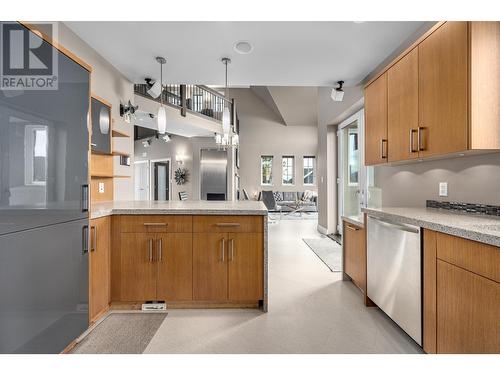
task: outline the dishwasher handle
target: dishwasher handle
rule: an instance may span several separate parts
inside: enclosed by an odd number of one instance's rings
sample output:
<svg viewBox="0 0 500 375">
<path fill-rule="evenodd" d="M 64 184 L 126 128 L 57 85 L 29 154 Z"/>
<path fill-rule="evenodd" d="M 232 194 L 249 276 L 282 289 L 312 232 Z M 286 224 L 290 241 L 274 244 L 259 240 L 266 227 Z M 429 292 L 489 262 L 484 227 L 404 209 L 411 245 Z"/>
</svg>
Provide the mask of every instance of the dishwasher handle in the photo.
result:
<svg viewBox="0 0 500 375">
<path fill-rule="evenodd" d="M 382 225 L 396 229 L 412 233 L 416 233 L 416 234 L 420 233 L 420 228 L 414 226 L 408 225 L 401 223 L 396 223 L 389 220 L 374 216 L 369 215 L 368 217 L 379 222 Z"/>
</svg>

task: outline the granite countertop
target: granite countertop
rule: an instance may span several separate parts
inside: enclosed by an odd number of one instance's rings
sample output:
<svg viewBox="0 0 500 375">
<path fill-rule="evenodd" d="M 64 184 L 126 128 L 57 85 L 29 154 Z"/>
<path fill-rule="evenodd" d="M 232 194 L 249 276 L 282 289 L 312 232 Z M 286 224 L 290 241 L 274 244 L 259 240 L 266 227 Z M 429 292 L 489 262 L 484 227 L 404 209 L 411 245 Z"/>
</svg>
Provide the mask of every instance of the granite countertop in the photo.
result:
<svg viewBox="0 0 500 375">
<path fill-rule="evenodd" d="M 112 215 L 123 214 L 132 215 L 151 214 L 176 215 L 174 214 L 195 215 L 267 215 L 268 211 L 265 205 L 260 201 L 164 201 L 160 202 L 156 201 L 112 201 L 92 204 L 91 209 L 91 219 Z"/>
<path fill-rule="evenodd" d="M 362 228 L 364 228 L 364 221 L 363 214 L 359 214 L 361 215 L 344 216 L 340 217 L 343 218 L 341 219 L 349 223 L 359 227 Z"/>
<path fill-rule="evenodd" d="M 398 207 L 384 207 L 379 209 L 367 208 L 363 208 L 362 211 L 370 215 L 388 219 L 392 221 L 413 225 L 428 229 L 433 230 L 468 239 L 495 246 L 500 247 L 500 217 L 476 214 L 462 213 L 447 210 L 432 208 Z"/>
</svg>

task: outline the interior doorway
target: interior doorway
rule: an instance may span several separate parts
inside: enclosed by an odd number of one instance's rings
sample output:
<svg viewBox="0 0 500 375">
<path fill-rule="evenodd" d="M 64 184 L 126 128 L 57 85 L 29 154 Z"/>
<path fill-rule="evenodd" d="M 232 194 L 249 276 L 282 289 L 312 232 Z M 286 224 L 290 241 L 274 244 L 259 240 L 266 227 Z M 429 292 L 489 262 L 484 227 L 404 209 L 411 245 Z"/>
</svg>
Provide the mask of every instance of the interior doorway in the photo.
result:
<svg viewBox="0 0 500 375">
<path fill-rule="evenodd" d="M 171 164 L 170 159 L 163 159 L 159 160 L 151 160 L 152 182 L 153 180 L 152 191 L 152 199 L 158 201 L 169 201 L 171 192 L 170 184 L 171 174 L 170 166 Z"/>
</svg>

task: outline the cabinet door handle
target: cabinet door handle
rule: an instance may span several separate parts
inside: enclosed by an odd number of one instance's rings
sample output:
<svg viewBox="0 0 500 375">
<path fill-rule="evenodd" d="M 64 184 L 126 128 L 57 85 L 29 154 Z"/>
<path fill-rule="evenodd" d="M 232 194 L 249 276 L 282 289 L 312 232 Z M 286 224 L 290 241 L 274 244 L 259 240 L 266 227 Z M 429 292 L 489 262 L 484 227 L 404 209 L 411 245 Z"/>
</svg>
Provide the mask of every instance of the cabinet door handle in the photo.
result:
<svg viewBox="0 0 500 375">
<path fill-rule="evenodd" d="M 357 228 L 353 226 L 346 224 L 346 228 L 347 228 L 351 230 L 356 231 L 360 230 L 360 228 Z"/>
<path fill-rule="evenodd" d="M 225 260 L 225 254 L 224 256 L 225 250 L 225 240 L 226 239 L 222 238 L 221 243 L 221 261 L 224 262 Z"/>
<path fill-rule="evenodd" d="M 232 239 L 234 238 L 230 239 L 230 256 L 229 260 L 232 261 L 233 261 L 234 257 L 234 239 Z"/>
<path fill-rule="evenodd" d="M 153 223 L 147 222 L 142 224 L 145 226 L 166 226 L 169 224 L 167 223 Z"/>
<path fill-rule="evenodd" d="M 414 144 L 414 133 L 418 133 L 418 130 L 416 129 L 410 129 L 410 153 L 413 153 L 418 152 L 418 147 L 415 151 Z"/>
<path fill-rule="evenodd" d="M 148 258 L 149 262 L 152 262 L 153 260 L 153 239 L 151 238 L 149 239 L 148 240 L 149 250 L 149 254 Z"/>
<path fill-rule="evenodd" d="M 93 231 L 93 237 L 91 242 L 91 246 L 90 250 L 93 251 L 97 250 L 96 249 L 97 237 L 97 227 L 95 226 L 91 226 L 91 231 Z"/>
<path fill-rule="evenodd" d="M 162 240 L 161 238 L 157 240 L 158 246 L 158 250 L 159 254 L 158 257 L 158 261 L 162 262 Z"/>
<path fill-rule="evenodd" d="M 419 127 L 418 130 L 418 151 L 425 151 L 425 147 L 424 142 L 423 132 L 425 128 L 423 127 Z"/>
<path fill-rule="evenodd" d="M 236 227 L 240 226 L 240 223 L 217 223 L 216 226 L 221 227 Z"/>
<path fill-rule="evenodd" d="M 387 140 L 386 139 L 382 139 L 381 142 L 381 157 L 382 159 L 386 159 L 387 157 L 387 153 L 385 152 L 384 151 L 384 144 L 387 144 Z M 388 148 L 386 147 L 385 147 L 386 150 Z"/>
</svg>

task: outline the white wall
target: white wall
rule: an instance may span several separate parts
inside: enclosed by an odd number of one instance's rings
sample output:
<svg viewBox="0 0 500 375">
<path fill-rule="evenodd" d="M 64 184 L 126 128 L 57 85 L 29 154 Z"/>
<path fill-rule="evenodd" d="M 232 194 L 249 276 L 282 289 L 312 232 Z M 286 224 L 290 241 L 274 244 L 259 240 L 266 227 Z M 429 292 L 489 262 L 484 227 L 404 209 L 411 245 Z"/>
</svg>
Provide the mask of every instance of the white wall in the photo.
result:
<svg viewBox="0 0 500 375">
<path fill-rule="evenodd" d="M 118 175 L 128 175 L 132 178 L 120 178 L 114 179 L 114 200 L 134 200 L 133 169 L 133 155 L 134 151 L 133 136 L 133 125 L 123 121 L 119 114 L 119 108 L 120 102 L 125 103 L 129 100 L 134 101 L 133 84 L 114 67 L 79 37 L 63 23 L 59 21 L 58 26 L 58 36 L 60 44 L 90 65 L 92 66 L 91 83 L 91 93 L 96 95 L 106 100 L 112 104 L 112 117 L 114 121 L 113 127 L 132 135 L 130 138 L 113 138 L 113 146 L 115 150 L 126 152 L 131 154 L 132 163 L 130 167 L 119 165 L 119 157 L 114 157 L 114 173 Z"/>
<path fill-rule="evenodd" d="M 238 172 L 241 178 L 241 188 L 245 188 L 252 199 L 261 190 L 297 191 L 312 190 L 317 190 L 317 180 L 315 186 L 303 186 L 303 156 L 317 156 L 318 135 L 316 126 L 284 126 L 276 114 L 258 97 L 249 89 L 230 89 L 230 96 L 235 98 L 240 124 L 240 168 Z M 281 185 L 281 159 L 282 155 L 295 155 L 295 186 Z M 260 155 L 274 155 L 273 172 L 273 186 L 261 186 L 260 165 Z"/>
</svg>

